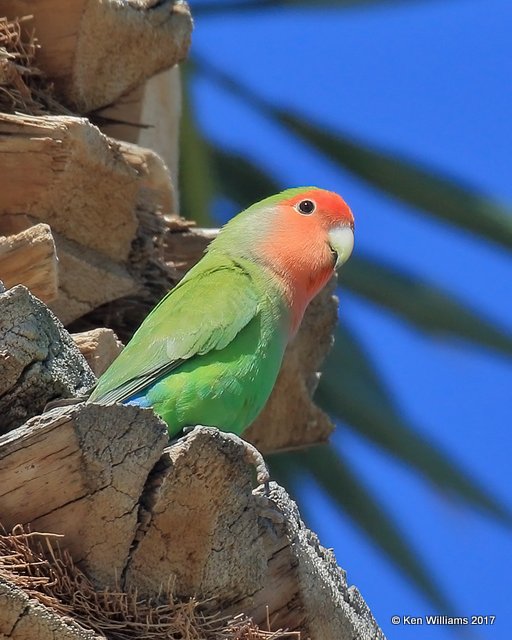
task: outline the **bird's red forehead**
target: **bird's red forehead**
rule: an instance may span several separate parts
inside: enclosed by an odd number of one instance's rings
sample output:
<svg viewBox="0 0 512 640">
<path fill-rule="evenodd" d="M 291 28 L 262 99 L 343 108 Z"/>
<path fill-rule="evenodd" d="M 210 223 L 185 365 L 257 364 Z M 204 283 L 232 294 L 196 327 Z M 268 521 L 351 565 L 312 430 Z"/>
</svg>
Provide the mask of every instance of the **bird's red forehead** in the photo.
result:
<svg viewBox="0 0 512 640">
<path fill-rule="evenodd" d="M 312 200 L 316 205 L 316 210 L 328 223 L 333 224 L 344 222 L 353 225 L 354 221 L 353 214 L 348 206 L 341 196 L 334 192 L 317 189 L 311 189 L 295 195 L 282 203 L 285 205 L 294 206 L 305 199 Z"/>
</svg>

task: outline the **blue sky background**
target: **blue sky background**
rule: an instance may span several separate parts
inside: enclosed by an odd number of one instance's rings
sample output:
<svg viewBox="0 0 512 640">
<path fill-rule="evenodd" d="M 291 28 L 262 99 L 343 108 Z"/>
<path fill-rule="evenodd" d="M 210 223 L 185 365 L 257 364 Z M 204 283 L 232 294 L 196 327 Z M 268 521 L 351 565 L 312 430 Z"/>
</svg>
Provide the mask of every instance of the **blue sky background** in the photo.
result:
<svg viewBox="0 0 512 640">
<path fill-rule="evenodd" d="M 202 17 L 197 20 L 191 49 L 255 89 L 261 95 L 335 129 L 427 163 L 509 204 L 512 200 L 511 160 L 512 138 L 512 3 L 508 0 L 419 0 L 347 10 L 332 9 L 267 11 L 254 13 Z M 199 121 L 210 138 L 265 165 L 284 187 L 312 184 L 340 191 L 353 209 L 357 222 L 356 247 L 446 288 L 508 330 L 512 330 L 512 255 L 501 248 L 443 224 L 380 193 L 326 161 L 228 94 L 204 79 L 196 82 L 194 94 Z M 449 453 L 504 502 L 510 505 L 512 394 L 512 362 L 489 351 L 426 336 L 390 314 L 349 293 L 342 295 L 340 311 L 367 349 L 410 422 Z M 334 440 L 366 483 L 398 521 L 422 559 L 458 606 L 459 615 L 496 614 L 495 626 L 475 629 L 475 638 L 509 639 L 512 619 L 512 532 L 441 494 L 406 468 L 341 426 Z M 426 615 L 434 609 L 352 523 L 323 498 L 311 481 L 304 481 L 302 491 L 316 508 L 310 523 L 326 546 L 332 546 L 351 583 L 357 585 L 389 638 L 447 640 L 456 636 L 442 627 L 392 627 L 391 615 Z"/>
</svg>

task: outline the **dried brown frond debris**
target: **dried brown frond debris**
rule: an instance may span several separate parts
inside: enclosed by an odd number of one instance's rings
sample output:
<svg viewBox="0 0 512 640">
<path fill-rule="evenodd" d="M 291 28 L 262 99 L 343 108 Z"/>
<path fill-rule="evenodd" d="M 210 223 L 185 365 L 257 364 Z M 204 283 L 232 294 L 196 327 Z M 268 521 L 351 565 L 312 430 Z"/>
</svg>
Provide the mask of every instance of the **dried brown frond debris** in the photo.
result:
<svg viewBox="0 0 512 640">
<path fill-rule="evenodd" d="M 21 526 L 16 526 L 10 534 L 0 535 L 0 577 L 22 589 L 33 598 L 62 615 L 68 616 L 84 628 L 91 629 L 111 640 L 300 640 L 300 634 L 296 632 L 262 630 L 243 614 L 231 619 L 208 615 L 202 611 L 201 603 L 194 599 L 184 601 L 174 598 L 169 588 L 156 599 L 152 601 L 140 599 L 135 591 L 97 591 L 88 578 L 75 564 L 67 552 L 61 551 L 58 545 L 58 535 L 25 531 Z"/>
<path fill-rule="evenodd" d="M 8 113 L 18 112 L 31 115 L 62 114 L 70 113 L 52 97 L 52 85 L 34 65 L 34 61 L 38 45 L 34 32 L 27 29 L 32 16 L 26 16 L 15 20 L 9 20 L 4 17 L 0 17 L 0 111 Z"/>
</svg>

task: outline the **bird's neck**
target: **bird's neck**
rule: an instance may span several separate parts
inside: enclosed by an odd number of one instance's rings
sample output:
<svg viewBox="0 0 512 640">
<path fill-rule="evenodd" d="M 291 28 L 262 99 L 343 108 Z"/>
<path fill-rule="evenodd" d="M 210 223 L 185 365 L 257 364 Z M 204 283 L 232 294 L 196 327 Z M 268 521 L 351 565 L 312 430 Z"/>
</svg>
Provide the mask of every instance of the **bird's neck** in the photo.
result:
<svg viewBox="0 0 512 640">
<path fill-rule="evenodd" d="M 302 265 L 296 261 L 290 266 L 284 259 L 276 264 L 275 260 L 272 264 L 264 263 L 257 267 L 258 274 L 263 274 L 264 288 L 267 292 L 274 292 L 274 296 L 282 301 L 280 314 L 290 340 L 295 336 L 300 326 L 306 309 L 310 302 L 325 285 L 333 275 L 333 267 L 312 269 L 310 262 Z"/>
<path fill-rule="evenodd" d="M 279 275 L 283 284 L 284 294 L 288 302 L 291 311 L 290 324 L 290 338 L 295 336 L 300 326 L 306 309 L 310 302 L 325 285 L 332 276 L 332 269 L 318 271 L 313 273 L 297 273 L 291 274 L 287 271 Z"/>
</svg>

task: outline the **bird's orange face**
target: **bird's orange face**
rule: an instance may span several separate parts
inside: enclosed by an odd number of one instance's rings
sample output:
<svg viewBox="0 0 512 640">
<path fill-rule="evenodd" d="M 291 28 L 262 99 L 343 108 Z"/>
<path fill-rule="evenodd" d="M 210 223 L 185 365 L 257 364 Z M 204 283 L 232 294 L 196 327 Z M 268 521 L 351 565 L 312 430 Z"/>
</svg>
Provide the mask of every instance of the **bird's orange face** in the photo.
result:
<svg viewBox="0 0 512 640">
<path fill-rule="evenodd" d="M 341 266 L 350 257 L 354 242 L 354 218 L 350 209 L 343 199 L 336 193 L 319 189 L 312 189 L 304 193 L 295 196 L 284 203 L 282 215 L 286 217 L 290 227 L 290 232 L 299 235 L 308 235 L 319 243 L 323 241 L 330 247 L 332 253 L 337 255 L 335 267 Z"/>
<path fill-rule="evenodd" d="M 308 303 L 323 287 L 333 274 L 334 270 L 346 261 L 352 252 L 354 241 L 354 218 L 350 209 L 341 197 L 336 193 L 315 188 L 306 189 L 277 205 L 271 231 L 265 238 L 262 250 L 266 260 L 287 284 L 292 304 L 295 309 L 294 315 L 299 322 Z"/>
</svg>

